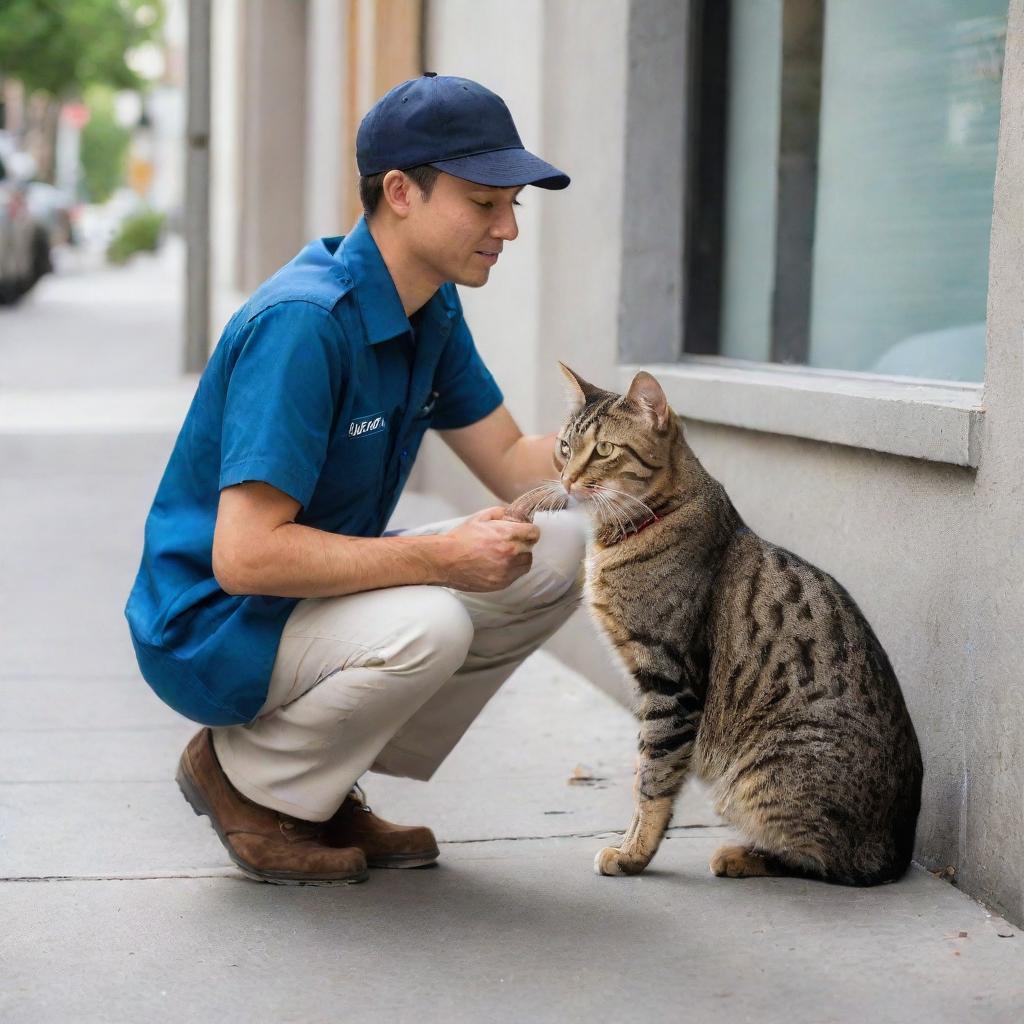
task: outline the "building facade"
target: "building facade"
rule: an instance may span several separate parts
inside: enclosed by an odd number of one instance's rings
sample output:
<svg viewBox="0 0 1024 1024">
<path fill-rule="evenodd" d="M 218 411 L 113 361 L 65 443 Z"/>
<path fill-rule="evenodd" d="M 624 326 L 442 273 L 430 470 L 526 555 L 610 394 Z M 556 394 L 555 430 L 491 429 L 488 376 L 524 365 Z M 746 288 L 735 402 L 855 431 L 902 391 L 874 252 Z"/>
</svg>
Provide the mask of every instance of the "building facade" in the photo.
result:
<svg viewBox="0 0 1024 1024">
<path fill-rule="evenodd" d="M 1024 492 L 1024 203 L 1024 0 L 856 0 L 620 0 L 404 0 L 225 0 L 215 5 L 213 65 L 213 247 L 218 329 L 233 298 L 253 287 L 315 235 L 344 233 L 356 216 L 353 131 L 364 110 L 389 86 L 424 69 L 479 79 L 507 99 L 525 143 L 574 177 L 565 194 L 527 190 L 519 228 L 486 289 L 462 294 L 468 321 L 519 422 L 528 431 L 554 430 L 564 414 L 558 359 L 603 388 L 623 387 L 640 365 L 658 375 L 687 426 L 689 441 L 752 528 L 832 572 L 856 597 L 891 656 L 923 743 L 926 773 L 917 858 L 929 868 L 955 867 L 959 886 L 1024 922 L 1024 555 L 1021 502 Z M 463 511 L 491 501 L 434 439 L 421 454 L 412 486 L 441 492 Z M 552 649 L 622 700 L 627 693 L 584 615 L 555 638 Z"/>
</svg>

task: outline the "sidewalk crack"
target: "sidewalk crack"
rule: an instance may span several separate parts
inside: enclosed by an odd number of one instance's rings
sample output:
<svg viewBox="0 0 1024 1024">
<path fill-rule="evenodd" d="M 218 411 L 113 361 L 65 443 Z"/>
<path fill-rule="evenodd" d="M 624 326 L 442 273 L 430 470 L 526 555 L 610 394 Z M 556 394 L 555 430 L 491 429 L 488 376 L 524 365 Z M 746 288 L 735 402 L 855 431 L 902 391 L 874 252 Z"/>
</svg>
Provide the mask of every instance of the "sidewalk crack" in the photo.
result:
<svg viewBox="0 0 1024 1024">
<path fill-rule="evenodd" d="M 455 845 L 476 844 L 494 842 L 539 841 L 566 838 L 592 838 L 625 834 L 625 829 L 601 829 L 593 831 L 560 833 L 541 835 L 521 835 L 444 840 L 439 840 L 439 845 Z M 665 838 L 673 838 L 673 833 L 704 829 L 708 829 L 726 827 L 722 824 L 692 824 L 672 826 L 666 830 Z"/>
</svg>

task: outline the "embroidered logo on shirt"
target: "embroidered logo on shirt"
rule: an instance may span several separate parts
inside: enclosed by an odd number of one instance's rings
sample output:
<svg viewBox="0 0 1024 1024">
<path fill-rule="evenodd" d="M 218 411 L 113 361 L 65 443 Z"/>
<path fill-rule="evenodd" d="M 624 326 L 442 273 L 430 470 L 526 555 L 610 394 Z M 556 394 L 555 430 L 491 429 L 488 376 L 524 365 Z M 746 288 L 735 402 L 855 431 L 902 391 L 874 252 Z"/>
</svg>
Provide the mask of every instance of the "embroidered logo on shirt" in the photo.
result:
<svg viewBox="0 0 1024 1024">
<path fill-rule="evenodd" d="M 386 417 L 381 413 L 360 417 L 349 423 L 347 435 L 351 438 L 362 437 L 382 431 L 386 428 Z"/>
</svg>

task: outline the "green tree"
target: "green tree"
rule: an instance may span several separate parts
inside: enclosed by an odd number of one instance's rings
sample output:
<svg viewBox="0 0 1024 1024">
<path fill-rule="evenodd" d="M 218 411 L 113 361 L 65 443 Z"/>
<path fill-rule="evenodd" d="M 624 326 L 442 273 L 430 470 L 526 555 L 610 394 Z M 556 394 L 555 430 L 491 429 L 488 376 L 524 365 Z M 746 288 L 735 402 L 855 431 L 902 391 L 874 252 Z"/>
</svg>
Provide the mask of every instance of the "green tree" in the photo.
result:
<svg viewBox="0 0 1024 1024">
<path fill-rule="evenodd" d="M 90 113 L 90 120 L 82 131 L 80 157 L 84 186 L 89 200 L 94 203 L 103 203 L 119 187 L 124 178 L 126 159 L 130 138 L 130 132 L 118 124 L 114 115 L 113 91 L 107 87 L 95 86 L 86 91 L 86 100 Z"/>
<path fill-rule="evenodd" d="M 88 85 L 103 84 L 118 89 L 141 89 L 144 84 L 125 62 L 128 50 L 154 38 L 162 16 L 162 0 L 0 0 L 0 74 L 21 80 L 29 91 L 41 90 L 58 99 L 80 95 Z"/>
</svg>

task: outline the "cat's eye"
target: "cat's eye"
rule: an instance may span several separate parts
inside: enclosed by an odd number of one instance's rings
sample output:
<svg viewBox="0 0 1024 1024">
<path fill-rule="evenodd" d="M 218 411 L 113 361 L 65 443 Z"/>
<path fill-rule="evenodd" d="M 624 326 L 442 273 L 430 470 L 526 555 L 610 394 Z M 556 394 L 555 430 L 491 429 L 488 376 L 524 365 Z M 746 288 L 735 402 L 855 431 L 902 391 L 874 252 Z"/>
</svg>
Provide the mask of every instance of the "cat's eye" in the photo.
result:
<svg viewBox="0 0 1024 1024">
<path fill-rule="evenodd" d="M 606 441 L 599 441 L 596 446 L 596 452 L 601 457 L 606 457 L 612 454 L 614 450 L 614 445 Z"/>
<path fill-rule="evenodd" d="M 560 453 L 563 457 L 568 458 L 571 451 L 569 443 L 562 438 L 559 442 L 559 449 Z"/>
</svg>

